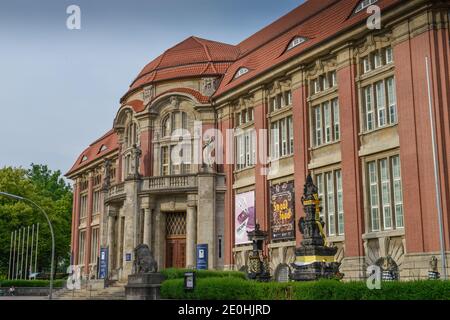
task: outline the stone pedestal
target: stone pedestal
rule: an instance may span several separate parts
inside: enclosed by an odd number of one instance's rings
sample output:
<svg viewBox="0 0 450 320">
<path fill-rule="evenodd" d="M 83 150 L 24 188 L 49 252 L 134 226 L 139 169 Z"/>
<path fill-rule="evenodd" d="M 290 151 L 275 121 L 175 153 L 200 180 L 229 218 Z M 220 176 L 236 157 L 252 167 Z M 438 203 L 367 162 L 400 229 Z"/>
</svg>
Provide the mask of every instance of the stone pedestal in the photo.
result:
<svg viewBox="0 0 450 320">
<path fill-rule="evenodd" d="M 165 279 L 163 274 L 159 273 L 146 273 L 142 274 L 129 275 L 128 279 L 128 283 L 125 287 L 126 299 L 129 300 L 158 300 L 160 297 L 160 290 L 161 284 Z"/>
</svg>

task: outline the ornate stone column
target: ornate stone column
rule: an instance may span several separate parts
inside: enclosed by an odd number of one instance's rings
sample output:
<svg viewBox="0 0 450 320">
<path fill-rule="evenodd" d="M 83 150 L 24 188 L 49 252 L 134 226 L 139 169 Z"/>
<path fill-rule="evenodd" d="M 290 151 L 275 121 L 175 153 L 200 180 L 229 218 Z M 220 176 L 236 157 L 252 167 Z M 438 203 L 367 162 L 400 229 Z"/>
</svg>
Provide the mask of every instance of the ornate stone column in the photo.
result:
<svg viewBox="0 0 450 320">
<path fill-rule="evenodd" d="M 112 206 L 109 206 L 108 209 L 107 214 L 108 220 L 107 224 L 108 228 L 107 233 L 107 244 L 109 253 L 108 256 L 108 278 L 111 274 L 111 270 L 116 267 L 115 266 L 115 250 L 114 246 L 115 240 L 115 226 L 116 218 L 118 215 L 118 209 Z"/>
<path fill-rule="evenodd" d="M 153 209 L 149 208 L 144 208 L 144 218 L 143 239 L 143 243 L 148 245 L 150 249 L 152 246 L 151 240 L 152 238 L 152 219 Z"/>
<path fill-rule="evenodd" d="M 197 202 L 196 195 L 188 195 L 187 207 L 186 226 L 186 266 L 189 268 L 193 268 L 196 264 L 196 255 L 197 233 Z"/>
</svg>

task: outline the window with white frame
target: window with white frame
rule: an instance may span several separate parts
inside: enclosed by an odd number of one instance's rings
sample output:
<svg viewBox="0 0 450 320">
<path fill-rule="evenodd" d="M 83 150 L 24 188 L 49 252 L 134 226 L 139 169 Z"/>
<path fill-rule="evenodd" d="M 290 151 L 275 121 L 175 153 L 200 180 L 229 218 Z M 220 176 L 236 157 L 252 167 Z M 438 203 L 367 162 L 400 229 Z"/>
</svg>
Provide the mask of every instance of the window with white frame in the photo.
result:
<svg viewBox="0 0 450 320">
<path fill-rule="evenodd" d="M 93 215 L 98 214 L 101 212 L 101 200 L 102 202 L 101 190 L 95 190 L 93 194 Z"/>
<path fill-rule="evenodd" d="M 270 112 L 273 112 L 278 110 L 292 105 L 292 92 L 290 91 L 285 91 L 274 96 L 269 99 L 270 107 Z"/>
<path fill-rule="evenodd" d="M 99 228 L 97 227 L 92 229 L 91 243 L 90 260 L 89 262 L 92 264 L 97 264 L 97 260 L 99 252 Z"/>
<path fill-rule="evenodd" d="M 234 77 L 235 79 L 240 77 L 245 74 L 249 72 L 249 69 L 245 67 L 241 67 L 236 73 Z"/>
<path fill-rule="evenodd" d="M 322 210 L 320 215 L 326 225 L 325 226 L 327 236 L 336 236 L 344 234 L 344 218 L 343 197 L 342 176 L 341 169 L 316 174 L 315 176 L 316 184 L 318 188 L 318 193 L 321 200 L 321 204 Z"/>
<path fill-rule="evenodd" d="M 88 205 L 88 195 L 86 194 L 82 194 L 80 200 L 80 219 L 86 218 L 87 217 Z"/>
<path fill-rule="evenodd" d="M 317 94 L 321 92 L 337 86 L 337 75 L 336 71 L 332 71 L 323 74 L 316 78 L 311 80 L 310 85 L 310 94 L 313 95 Z"/>
<path fill-rule="evenodd" d="M 367 167 L 368 191 L 368 200 L 370 220 L 370 231 L 379 231 L 396 229 L 404 227 L 403 205 L 402 188 L 400 161 L 400 157 L 397 155 L 368 162 Z"/>
<path fill-rule="evenodd" d="M 85 248 L 86 232 L 85 230 L 81 230 L 79 234 L 79 243 L 78 248 L 79 246 L 78 255 L 78 264 L 81 265 L 85 263 Z"/>
<path fill-rule="evenodd" d="M 274 160 L 294 154 L 293 120 L 292 115 L 278 120 L 271 122 L 271 126 L 270 135 L 271 139 L 270 156 L 272 160 Z"/>
<path fill-rule="evenodd" d="M 395 81 L 394 77 L 389 77 L 389 78 L 379 81 L 364 87 L 362 90 L 363 98 L 362 100 L 364 109 L 363 111 L 365 119 L 365 124 L 364 131 L 371 131 L 388 125 L 397 124 L 397 118 L 396 97 L 395 88 Z"/>
<path fill-rule="evenodd" d="M 295 37 L 289 44 L 287 50 L 290 50 L 298 46 L 306 41 L 306 38 L 298 36 L 299 37 Z"/>
<path fill-rule="evenodd" d="M 187 129 L 188 125 L 188 117 L 186 113 L 182 111 L 174 111 L 176 112 L 172 112 L 165 116 L 162 122 L 161 127 L 161 133 L 162 137 L 170 137 L 173 133 L 176 130 L 183 129 Z"/>
<path fill-rule="evenodd" d="M 133 122 L 131 122 L 126 126 L 125 133 L 125 145 L 126 147 L 130 147 L 137 143 L 137 124 Z"/>
<path fill-rule="evenodd" d="M 332 143 L 340 140 L 340 120 L 339 103 L 337 98 L 330 101 L 327 101 L 317 106 L 313 107 L 312 118 L 312 136 L 314 140 L 313 143 L 316 148 L 324 144 Z"/>
<path fill-rule="evenodd" d="M 247 108 L 235 113 L 235 127 L 246 125 L 253 122 L 254 120 L 254 111 L 253 107 L 248 107 L 250 108 Z"/>
<path fill-rule="evenodd" d="M 374 4 L 379 0 L 363 0 L 359 2 L 354 12 L 357 13 L 367 8 L 373 4 Z"/>
<path fill-rule="evenodd" d="M 246 130 L 239 130 L 235 136 L 236 160 L 236 169 L 241 170 L 252 167 L 256 164 L 256 131 L 253 129 Z"/>
<path fill-rule="evenodd" d="M 382 67 L 393 63 L 393 51 L 392 47 L 385 47 L 387 48 L 378 49 L 372 52 L 368 55 L 362 58 L 361 63 L 362 70 L 363 74 L 367 73 L 371 71 L 376 70 Z"/>
</svg>

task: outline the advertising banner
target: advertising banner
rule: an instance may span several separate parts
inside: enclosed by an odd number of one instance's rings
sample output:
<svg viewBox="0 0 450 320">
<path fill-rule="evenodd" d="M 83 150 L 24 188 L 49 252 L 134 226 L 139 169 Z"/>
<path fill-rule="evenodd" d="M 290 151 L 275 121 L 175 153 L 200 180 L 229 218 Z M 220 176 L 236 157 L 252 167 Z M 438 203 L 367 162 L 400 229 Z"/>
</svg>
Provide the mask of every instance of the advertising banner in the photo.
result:
<svg viewBox="0 0 450 320">
<path fill-rule="evenodd" d="M 244 193 L 236 194 L 235 199 L 235 245 L 250 243 L 247 233 L 255 230 L 255 195 L 254 191 Z"/>
<path fill-rule="evenodd" d="M 208 244 L 198 244 L 197 247 L 197 269 L 200 270 L 207 270 L 208 268 Z"/>
<path fill-rule="evenodd" d="M 101 248 L 100 251 L 100 259 L 99 278 L 102 279 L 106 279 L 108 272 L 108 248 Z"/>
<path fill-rule="evenodd" d="M 271 225 L 272 239 L 275 240 L 291 239 L 295 238 L 295 205 L 294 182 L 290 182 L 274 185 L 270 187 L 271 220 Z"/>
</svg>

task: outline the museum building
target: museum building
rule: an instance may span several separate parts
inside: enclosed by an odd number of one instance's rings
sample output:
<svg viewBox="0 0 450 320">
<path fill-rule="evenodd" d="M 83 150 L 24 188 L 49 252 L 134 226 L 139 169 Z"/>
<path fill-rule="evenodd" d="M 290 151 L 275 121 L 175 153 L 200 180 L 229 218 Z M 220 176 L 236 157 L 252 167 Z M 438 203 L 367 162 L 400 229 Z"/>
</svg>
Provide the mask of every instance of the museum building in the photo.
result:
<svg viewBox="0 0 450 320">
<path fill-rule="evenodd" d="M 74 181 L 71 251 L 72 264 L 80 267 L 84 277 L 125 281 L 133 268 L 133 249 L 143 243 L 149 246 L 160 268 L 198 267 L 199 260 L 209 269 L 245 270 L 252 247 L 247 235 L 257 224 L 269 234 L 263 252 L 269 258 L 271 273 L 278 281 L 286 281 L 302 238 L 297 221 L 304 215 L 301 200 L 306 177 L 310 172 L 318 188 L 328 244 L 338 247 L 336 258 L 346 279 L 364 278 L 367 266 L 392 258 L 401 279 L 427 278 L 430 259 L 435 255 L 440 262 L 442 246 L 450 263 L 450 53 L 449 2 L 437 0 L 309 0 L 278 20 L 236 45 L 191 37 L 169 49 L 144 67 L 122 98 L 111 130 L 82 152 L 66 176 Z M 373 12 L 371 5 L 381 10 L 381 29 L 370 24 Z M 433 157 L 432 123 L 435 123 L 437 158 Z M 436 187 L 437 182 L 440 188 L 438 200 L 443 210 L 440 224 Z M 215 156 L 216 163 L 205 162 L 205 152 Z M 179 154 L 180 162 L 173 159 L 173 153 Z M 440 240 L 440 225 L 443 231 L 443 244 Z M 211 128 L 222 132 L 221 138 Z M 99 264 L 107 267 L 101 273 Z"/>
</svg>

